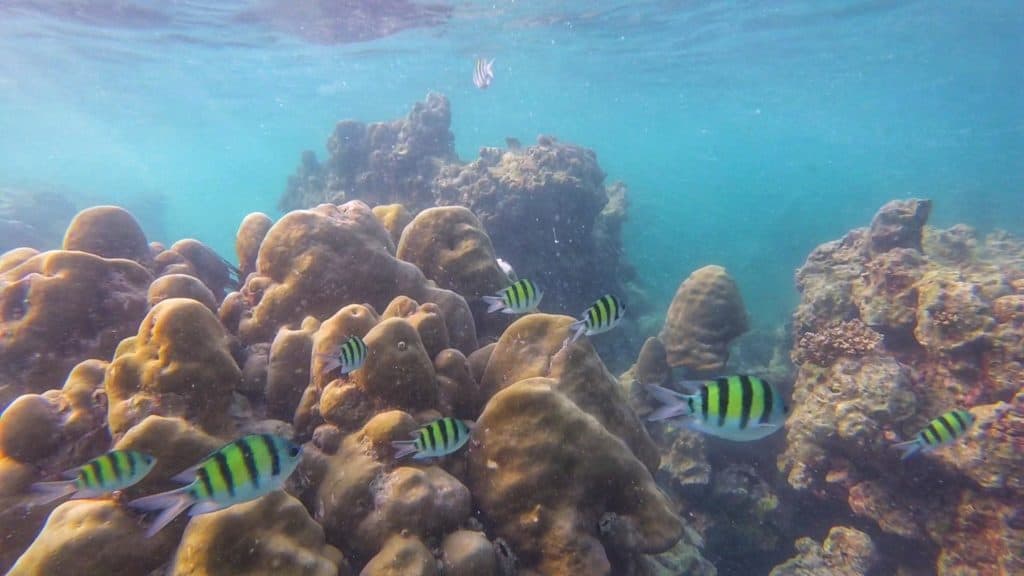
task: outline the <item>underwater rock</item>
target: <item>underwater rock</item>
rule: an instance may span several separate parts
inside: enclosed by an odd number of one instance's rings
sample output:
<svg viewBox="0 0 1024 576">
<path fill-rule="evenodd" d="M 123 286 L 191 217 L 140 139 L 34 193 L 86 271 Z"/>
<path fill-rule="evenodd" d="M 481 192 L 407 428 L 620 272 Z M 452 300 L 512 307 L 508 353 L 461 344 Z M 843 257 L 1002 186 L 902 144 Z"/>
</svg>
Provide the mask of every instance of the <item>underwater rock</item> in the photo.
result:
<svg viewBox="0 0 1024 576">
<path fill-rule="evenodd" d="M 116 206 L 95 206 L 79 212 L 68 225 L 63 242 L 63 250 L 86 252 L 106 259 L 125 259 L 132 260 L 145 266 L 152 262 L 148 241 L 140 225 L 128 211 Z"/>
<path fill-rule="evenodd" d="M 800 538 L 795 545 L 799 555 L 772 569 L 770 576 L 820 576 L 826 574 L 833 576 L 866 576 L 872 572 L 879 560 L 874 544 L 868 535 L 852 528 L 838 526 L 832 528 L 824 542 L 820 545 L 810 538 Z"/>
<path fill-rule="evenodd" d="M 178 576 L 201 574 L 213 576 L 239 574 L 262 575 L 331 576 L 352 574 L 339 550 L 326 544 L 322 528 L 311 518 L 300 502 L 283 491 L 278 490 L 253 501 L 237 505 L 224 510 L 198 516 L 189 523 L 168 574 Z"/>
<path fill-rule="evenodd" d="M 199 302 L 189 299 L 177 298 L 161 301 L 147 314 L 138 329 L 138 334 L 121 342 L 108 369 L 104 385 L 110 400 L 109 423 L 111 433 L 117 437 L 151 414 L 182 417 L 211 434 L 228 434 L 233 427 L 229 414 L 233 391 L 241 384 L 241 372 L 231 355 L 226 332 L 212 312 Z"/>
<path fill-rule="evenodd" d="M 122 259 L 106 259 L 82 252 L 52 251 L 35 255 L 0 274 L 0 409 L 20 394 L 46 390 L 58 386 L 77 363 L 90 358 L 109 358 L 121 339 L 134 333 L 147 308 L 146 291 L 153 277 L 136 262 Z"/>
<path fill-rule="evenodd" d="M 114 576 L 127 576 L 150 573 L 160 567 L 171 554 L 176 543 L 176 534 L 169 530 L 148 539 L 140 528 L 138 518 L 113 500 L 90 499 L 69 501 L 58 506 L 51 514 L 39 535 L 7 574 L 11 576 L 31 576 L 44 574 L 48 576 L 71 576 L 83 574 L 100 574 Z"/>
<path fill-rule="evenodd" d="M 253 305 L 240 319 L 239 334 L 244 343 L 268 341 L 279 327 L 298 322 L 307 314 L 324 320 L 343 306 L 354 303 L 366 303 L 382 311 L 397 295 L 405 295 L 421 303 L 432 302 L 441 309 L 452 346 L 467 354 L 476 348 L 476 334 L 469 308 L 464 299 L 455 293 L 432 286 L 415 266 L 393 257 L 394 248 L 390 236 L 365 204 L 354 200 L 341 206 L 321 205 L 314 209 L 293 211 L 276 222 L 264 239 L 257 261 L 257 272 L 247 278 L 241 292 L 251 294 Z"/>
<path fill-rule="evenodd" d="M 218 310 L 216 300 L 213 294 L 206 285 L 193 276 L 184 274 L 169 274 L 158 278 L 150 285 L 147 295 L 148 302 L 151 308 L 163 300 L 174 298 L 189 298 L 200 302 L 216 314 Z"/>
<path fill-rule="evenodd" d="M 437 283 L 439 287 L 457 292 L 468 300 L 478 300 L 483 296 L 492 294 L 505 287 L 509 282 L 507 277 L 497 264 L 495 253 L 490 240 L 476 216 L 468 209 L 458 206 L 446 206 L 423 210 L 405 227 L 398 245 L 397 257 L 416 265 L 427 278 Z"/>
<path fill-rule="evenodd" d="M 792 362 L 797 365 L 809 362 L 821 366 L 829 366 L 841 357 L 859 358 L 875 350 L 882 341 L 882 336 L 868 327 L 858 319 L 835 323 L 815 332 L 804 332 L 792 352 Z"/>
<path fill-rule="evenodd" d="M 485 370 L 480 380 L 481 399 L 485 402 L 501 390 L 521 380 L 536 377 L 553 378 L 555 390 L 567 396 L 582 410 L 597 419 L 607 431 L 620 438 L 640 461 L 652 472 L 657 469 L 660 456 L 658 451 L 635 412 L 630 408 L 626 392 L 605 366 L 600 357 L 586 339 L 563 348 L 572 319 L 564 316 L 537 313 L 524 316 L 514 322 L 503 334 L 491 353 Z"/>
<path fill-rule="evenodd" d="M 398 246 L 400 242 L 401 236 L 406 226 L 411 222 L 413 218 L 403 204 L 391 204 L 374 206 L 372 210 L 374 214 L 389 233 L 395 245 Z"/>
<path fill-rule="evenodd" d="M 931 211 L 931 200 L 910 199 L 908 200 L 893 200 L 886 204 L 877 212 L 872 221 L 869 231 L 869 246 L 871 255 L 876 255 L 897 248 L 908 248 L 921 251 L 922 247 L 922 231 Z"/>
<path fill-rule="evenodd" d="M 522 566 L 546 574 L 578 574 L 605 575 L 616 573 L 612 562 L 639 554 L 667 551 L 681 536 L 682 526 L 666 496 L 659 490 L 647 469 L 614 434 L 558 390 L 558 381 L 548 378 L 527 378 L 503 389 L 491 398 L 477 422 L 473 447 L 469 452 L 469 483 L 488 526 L 511 545 Z M 600 530 L 599 522 L 611 512 L 614 530 Z"/>
<path fill-rule="evenodd" d="M 259 250 L 263 240 L 273 224 L 273 219 L 261 212 L 254 212 L 247 215 L 242 221 L 236 233 L 235 249 L 238 262 L 240 281 L 244 281 L 247 276 L 256 270 L 256 262 Z"/>
<path fill-rule="evenodd" d="M 415 211 L 434 205 L 432 194 L 432 184 L 441 167 L 457 160 L 454 149 L 454 137 L 450 129 L 451 117 L 450 102 L 442 94 L 430 93 L 423 102 L 417 102 L 405 119 L 367 124 L 350 120 L 338 122 L 327 143 L 328 159 L 320 164 L 313 152 L 304 152 L 300 166 L 295 175 L 289 177 L 287 190 L 278 203 L 283 212 L 308 207 L 324 202 L 338 203 L 358 198 L 374 205 L 400 203 Z"/>
<path fill-rule="evenodd" d="M 722 369 L 728 359 L 730 342 L 748 330 L 747 316 L 738 287 L 723 267 L 711 265 L 695 270 L 679 287 L 673 299 L 659 337 L 666 349 L 668 362 L 672 367 L 684 367 L 695 375 L 715 374 Z"/>
</svg>

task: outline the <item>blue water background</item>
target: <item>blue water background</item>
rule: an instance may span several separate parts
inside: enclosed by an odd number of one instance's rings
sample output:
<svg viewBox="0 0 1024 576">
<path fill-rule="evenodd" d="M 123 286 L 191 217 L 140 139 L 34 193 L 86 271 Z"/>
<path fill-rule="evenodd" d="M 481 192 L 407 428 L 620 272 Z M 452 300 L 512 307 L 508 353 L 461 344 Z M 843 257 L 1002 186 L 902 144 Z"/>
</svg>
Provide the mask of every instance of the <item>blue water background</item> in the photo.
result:
<svg viewBox="0 0 1024 576">
<path fill-rule="evenodd" d="M 370 42 L 322 46 L 233 16 L 250 2 L 139 3 L 146 17 L 63 12 L 49 4 L 14 0 L 0 4 L 0 184 L 63 190 L 83 204 L 118 201 L 133 209 L 158 241 L 196 237 L 231 256 L 235 229 L 244 215 L 257 209 L 271 215 L 303 148 L 319 153 L 337 119 L 375 121 L 404 116 L 413 102 L 435 89 L 451 98 L 458 154 L 471 161 L 481 146 L 503 145 L 506 135 L 531 143 L 539 132 L 594 148 L 610 179 L 629 183 L 631 208 L 624 235 L 627 254 L 661 306 L 666 306 L 680 279 L 708 262 L 725 265 L 739 281 L 755 326 L 782 322 L 796 300 L 792 274 L 813 247 L 867 221 L 891 197 L 925 196 L 936 200 L 932 223 L 1024 232 L 1024 2 L 809 1 L 805 2 L 463 2 L 455 5 L 452 19 L 440 27 L 412 30 Z M 478 91 L 469 81 L 476 56 L 494 57 L 496 78 L 490 90 Z"/>
</svg>

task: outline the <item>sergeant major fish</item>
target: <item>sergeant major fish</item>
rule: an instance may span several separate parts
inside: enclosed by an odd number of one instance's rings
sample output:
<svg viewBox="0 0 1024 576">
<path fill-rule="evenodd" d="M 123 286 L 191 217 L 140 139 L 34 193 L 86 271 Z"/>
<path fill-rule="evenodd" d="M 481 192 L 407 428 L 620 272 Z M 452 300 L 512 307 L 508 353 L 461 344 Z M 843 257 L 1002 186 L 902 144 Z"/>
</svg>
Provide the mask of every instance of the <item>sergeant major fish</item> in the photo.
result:
<svg viewBox="0 0 1024 576">
<path fill-rule="evenodd" d="M 919 453 L 927 453 L 941 446 L 950 444 L 963 435 L 975 421 L 973 416 L 969 411 L 957 409 L 945 413 L 934 419 L 911 440 L 894 444 L 893 447 L 902 451 L 901 459 L 905 460 Z"/>
<path fill-rule="evenodd" d="M 211 454 L 197 465 L 175 476 L 174 480 L 192 482 L 182 488 L 138 499 L 128 503 L 129 507 L 145 511 L 161 511 L 145 533 L 147 537 L 154 535 L 187 509 L 191 517 L 220 510 L 238 503 L 249 501 L 281 488 L 301 459 L 302 447 L 282 437 L 271 434 L 251 434 L 225 445 Z"/>
<path fill-rule="evenodd" d="M 331 354 L 317 354 L 324 362 L 323 371 L 327 373 L 339 368 L 342 375 L 346 375 L 358 369 L 364 364 L 367 354 L 367 347 L 364 341 L 360 337 L 353 335 L 348 338 L 337 348 L 335 353 Z"/>
<path fill-rule="evenodd" d="M 494 59 L 488 60 L 484 58 L 478 58 L 475 62 L 473 77 L 473 82 L 476 87 L 480 89 L 485 89 L 489 87 L 494 77 L 493 67 Z"/>
<path fill-rule="evenodd" d="M 425 459 L 441 457 L 455 452 L 465 445 L 470 438 L 471 424 L 459 419 L 449 417 L 445 417 L 433 421 L 423 426 L 412 433 L 413 440 L 392 441 L 392 446 L 396 449 L 395 458 L 400 459 L 413 453 L 413 459 Z"/>
<path fill-rule="evenodd" d="M 484 296 L 483 300 L 489 305 L 488 313 L 499 311 L 508 314 L 520 314 L 535 311 L 543 296 L 543 292 L 529 279 L 521 279 L 492 296 Z"/>
<path fill-rule="evenodd" d="M 759 378 L 745 375 L 736 375 L 708 381 L 683 383 L 699 387 L 695 393 L 685 394 L 653 384 L 645 385 L 648 392 L 663 405 L 648 416 L 648 420 L 654 421 L 677 417 L 686 417 L 685 425 L 693 430 L 733 441 L 750 441 L 763 438 L 782 428 L 788 413 L 788 408 L 780 395 L 770 384 Z"/>
<path fill-rule="evenodd" d="M 619 299 L 612 295 L 606 294 L 593 303 L 584 313 L 582 317 L 570 326 L 571 336 L 564 345 L 572 344 L 584 335 L 591 336 L 612 330 L 622 319 L 626 308 Z"/>
<path fill-rule="evenodd" d="M 139 482 L 149 474 L 156 462 L 156 458 L 138 451 L 124 450 L 114 450 L 91 460 L 83 465 L 63 473 L 68 480 L 36 483 L 31 486 L 31 491 L 40 495 L 39 500 L 33 501 L 34 505 L 42 505 L 70 495 L 72 499 L 92 498 L 123 490 Z"/>
</svg>

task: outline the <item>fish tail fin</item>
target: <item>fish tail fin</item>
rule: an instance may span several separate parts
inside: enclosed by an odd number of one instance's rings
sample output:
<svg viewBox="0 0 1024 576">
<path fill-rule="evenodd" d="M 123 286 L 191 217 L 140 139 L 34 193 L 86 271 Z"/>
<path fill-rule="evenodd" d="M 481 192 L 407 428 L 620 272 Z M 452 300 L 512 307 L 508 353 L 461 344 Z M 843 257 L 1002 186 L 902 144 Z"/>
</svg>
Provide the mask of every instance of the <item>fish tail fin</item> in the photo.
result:
<svg viewBox="0 0 1024 576">
<path fill-rule="evenodd" d="M 681 416 L 689 416 L 692 412 L 689 403 L 689 398 L 683 394 L 655 384 L 646 384 L 645 387 L 648 393 L 663 405 L 647 416 L 647 421 L 656 421 Z"/>
<path fill-rule="evenodd" d="M 42 482 L 35 483 L 31 485 L 30 490 L 33 495 L 30 503 L 34 506 L 39 506 L 47 504 L 64 497 L 71 495 L 76 491 L 75 482 L 71 480 L 64 481 Z"/>
<path fill-rule="evenodd" d="M 586 320 L 577 320 L 570 325 L 569 329 L 572 334 L 568 340 L 568 344 L 574 343 L 580 339 L 586 332 Z"/>
<path fill-rule="evenodd" d="M 497 296 L 483 296 L 482 298 L 484 302 L 488 304 L 487 313 L 491 313 L 496 312 L 500 310 L 505 307 L 504 301 L 501 297 Z"/>
<path fill-rule="evenodd" d="M 392 441 L 391 444 L 396 451 L 395 456 L 394 454 L 395 459 L 400 459 L 417 452 L 417 449 L 415 445 L 415 440 L 406 440 L 402 441 Z"/>
<path fill-rule="evenodd" d="M 919 453 L 920 453 L 923 447 L 922 443 L 918 439 L 893 444 L 893 448 L 901 451 L 901 460 L 906 460 Z"/>
<path fill-rule="evenodd" d="M 317 357 L 322 361 L 322 372 L 326 374 L 340 367 L 341 363 L 335 356 L 328 354 L 319 354 L 318 352 Z"/>
<path fill-rule="evenodd" d="M 146 531 L 146 538 L 151 537 L 161 530 L 196 502 L 190 491 L 190 485 L 178 489 L 141 498 L 132 501 L 127 504 L 131 508 L 146 512 L 161 511 Z"/>
</svg>

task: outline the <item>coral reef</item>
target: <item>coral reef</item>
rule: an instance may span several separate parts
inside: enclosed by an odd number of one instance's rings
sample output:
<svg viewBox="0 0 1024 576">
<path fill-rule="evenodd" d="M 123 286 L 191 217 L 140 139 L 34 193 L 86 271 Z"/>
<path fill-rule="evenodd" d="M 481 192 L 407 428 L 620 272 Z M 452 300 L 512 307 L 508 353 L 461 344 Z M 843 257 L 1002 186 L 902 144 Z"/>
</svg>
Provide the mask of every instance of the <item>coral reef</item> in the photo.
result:
<svg viewBox="0 0 1024 576">
<path fill-rule="evenodd" d="M 481 244 L 482 238 L 471 229 L 485 230 L 495 253 L 510 262 L 521 276 L 537 281 L 545 291 L 545 307 L 579 313 L 604 292 L 638 297 L 629 303 L 631 310 L 642 311 L 641 291 L 627 289 L 635 274 L 622 255 L 620 230 L 627 211 L 626 187 L 619 182 L 605 188 L 604 175 L 593 151 L 540 135 L 534 147 L 484 148 L 477 159 L 464 164 L 455 157 L 450 129 L 450 108 L 447 98 L 433 93 L 415 105 L 406 119 L 368 125 L 352 121 L 340 122 L 328 142 L 329 159 L 320 165 L 312 152 L 306 152 L 280 203 L 282 208 L 293 209 L 360 199 L 370 204 L 394 237 L 407 221 L 406 210 L 414 214 L 436 206 L 463 206 L 476 217 L 468 220 L 462 212 L 443 212 L 466 222 L 467 226 L 447 241 L 464 243 L 444 251 L 421 243 L 403 248 L 401 257 L 426 266 L 422 271 L 442 287 L 451 287 L 471 301 L 500 280 L 491 266 L 480 259 L 471 278 L 460 278 L 478 258 L 460 258 L 468 244 Z M 630 316 L 618 330 L 620 341 L 639 345 L 646 333 L 641 335 Z M 462 259 L 461 270 L 443 274 L 429 267 L 442 262 L 437 256 Z M 602 345 L 607 360 L 617 363 L 629 362 L 615 346 Z M 465 293 L 458 282 L 471 281 Z M 423 250 L 435 261 L 428 266 Z M 504 324 L 487 329 L 499 333 Z"/>
<path fill-rule="evenodd" d="M 457 294 L 431 286 L 418 268 L 394 257 L 394 247 L 390 235 L 364 203 L 353 201 L 340 206 L 323 205 L 311 210 L 297 210 L 286 215 L 273 225 L 260 247 L 256 272 L 248 277 L 240 292 L 250 295 L 252 305 L 241 316 L 238 331 L 243 342 L 269 341 L 278 328 L 299 321 L 307 315 L 325 319 L 346 304 L 362 302 L 382 311 L 395 296 L 404 295 L 423 303 L 432 302 L 442 310 L 452 346 L 468 354 L 476 348 L 476 332 L 466 300 Z"/>
<path fill-rule="evenodd" d="M 147 308 L 147 290 L 152 278 L 147 270 L 131 260 L 107 259 L 82 252 L 66 251 L 51 251 L 34 255 L 19 262 L 20 258 L 4 258 L 13 267 L 0 271 L 0 409 L 19 394 L 56 388 L 74 365 L 88 358 L 107 359 L 121 340 L 135 331 Z"/>
<path fill-rule="evenodd" d="M 832 576 L 867 576 L 878 563 L 877 551 L 869 536 L 852 528 L 839 526 L 832 529 L 823 543 L 819 544 L 810 538 L 801 538 L 795 545 L 799 555 L 776 567 L 771 571 L 770 576 L 817 576 L 825 574 Z"/>
<path fill-rule="evenodd" d="M 739 290 L 735 282 L 722 267 L 711 265 L 694 271 L 679 287 L 673 299 L 659 337 L 666 349 L 668 363 L 673 367 L 682 367 L 694 375 L 715 375 L 724 367 L 729 355 L 728 347 L 732 340 L 744 333 L 748 328 L 747 316 Z"/>
<path fill-rule="evenodd" d="M 120 258 L 132 260 L 144 265 L 150 261 L 151 255 L 147 239 L 141 227 L 132 215 L 122 208 L 115 206 L 99 206 L 86 209 L 78 213 L 67 227 L 63 242 L 63 250 L 85 252 L 105 258 Z"/>
<path fill-rule="evenodd" d="M 803 297 L 793 317 L 794 340 L 793 359 L 800 364 L 793 395 L 794 410 L 787 427 L 787 445 L 777 464 L 801 499 L 847 509 L 872 523 L 868 531 L 879 544 L 888 564 L 899 566 L 933 565 L 938 574 L 1002 574 L 1021 570 L 1021 553 L 1009 543 L 1022 540 L 1022 531 L 1010 521 L 1024 492 L 1017 478 L 1024 463 L 1021 436 L 1024 353 L 1022 349 L 1021 282 L 1024 272 L 1024 243 L 999 233 L 978 242 L 970 228 L 961 225 L 945 231 L 927 228 L 928 200 L 893 201 L 881 208 L 870 228 L 855 230 L 814 250 L 796 276 Z M 929 419 L 953 407 L 970 408 L 977 422 L 958 443 L 901 463 L 890 444 L 914 435 Z M 894 537 L 915 545 L 887 548 Z M 791 567 L 797 573 L 810 573 L 801 560 Z"/>
<path fill-rule="evenodd" d="M 238 262 L 240 280 L 243 281 L 251 273 L 255 271 L 257 258 L 260 245 L 274 223 L 269 216 L 260 212 L 255 212 L 247 215 L 243 220 L 236 233 L 235 251 Z"/>
</svg>

